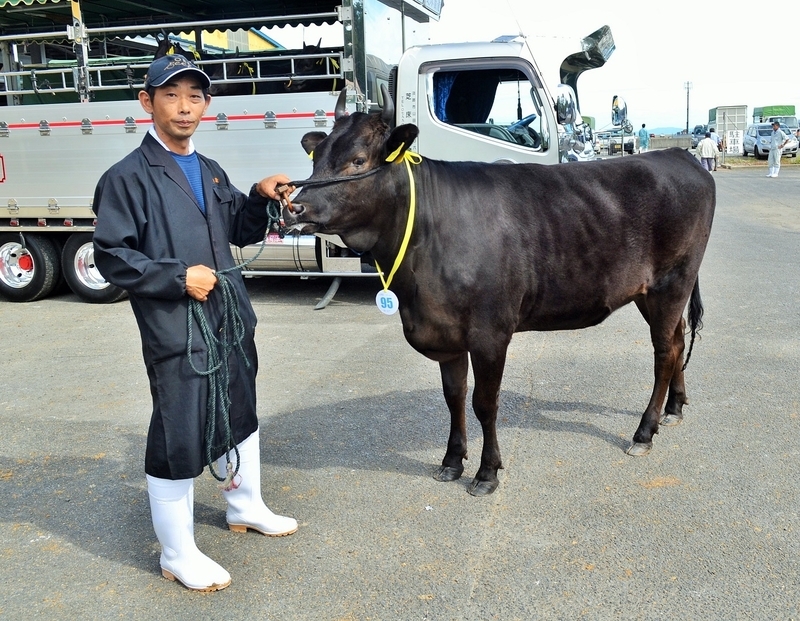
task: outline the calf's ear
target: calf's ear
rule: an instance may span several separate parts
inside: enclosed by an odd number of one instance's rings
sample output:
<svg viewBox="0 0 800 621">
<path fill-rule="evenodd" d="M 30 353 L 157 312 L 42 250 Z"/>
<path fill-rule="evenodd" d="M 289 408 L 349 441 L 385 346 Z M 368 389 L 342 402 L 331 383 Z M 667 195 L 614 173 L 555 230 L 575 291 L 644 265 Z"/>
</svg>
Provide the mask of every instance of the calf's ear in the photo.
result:
<svg viewBox="0 0 800 621">
<path fill-rule="evenodd" d="M 319 143 L 327 137 L 326 132 L 317 131 L 306 133 L 301 140 L 301 144 L 306 153 L 310 155 Z"/>
<path fill-rule="evenodd" d="M 399 161 L 407 150 L 418 136 L 419 130 L 417 126 L 412 124 L 405 124 L 397 127 L 392 131 L 386 142 L 386 147 L 387 161 Z"/>
</svg>

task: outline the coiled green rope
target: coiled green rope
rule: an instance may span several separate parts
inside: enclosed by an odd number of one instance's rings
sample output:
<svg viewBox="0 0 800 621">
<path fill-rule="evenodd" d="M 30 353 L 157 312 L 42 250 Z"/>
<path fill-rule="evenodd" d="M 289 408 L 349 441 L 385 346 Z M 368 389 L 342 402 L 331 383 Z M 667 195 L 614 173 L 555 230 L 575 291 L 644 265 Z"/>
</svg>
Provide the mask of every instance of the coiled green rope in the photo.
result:
<svg viewBox="0 0 800 621">
<path fill-rule="evenodd" d="M 234 349 L 248 369 L 251 365 L 242 344 L 245 337 L 245 328 L 240 312 L 239 302 L 235 288 L 226 274 L 243 268 L 258 258 L 263 251 L 266 243 L 266 234 L 258 252 L 254 257 L 239 265 L 215 272 L 218 281 L 215 288 L 219 289 L 223 304 L 222 324 L 218 336 L 208 323 L 201 301 L 190 298 L 187 316 L 187 358 L 192 369 L 197 375 L 208 378 L 207 414 L 205 428 L 206 460 L 213 477 L 220 482 L 223 489 L 235 489 L 234 479 L 239 469 L 239 450 L 233 441 L 230 420 L 230 399 L 229 394 L 230 378 L 229 361 Z M 225 476 L 221 476 L 215 469 L 213 456 L 215 448 L 222 448 L 213 445 L 219 412 L 225 432 L 224 443 L 227 466 Z M 203 370 L 196 366 L 192 354 L 193 333 L 195 321 L 206 346 L 207 357 L 206 366 Z M 280 203 L 271 199 L 267 205 L 268 230 L 277 224 L 279 233 L 283 237 L 280 227 Z M 236 465 L 235 470 L 230 458 L 231 447 L 236 455 Z"/>
</svg>

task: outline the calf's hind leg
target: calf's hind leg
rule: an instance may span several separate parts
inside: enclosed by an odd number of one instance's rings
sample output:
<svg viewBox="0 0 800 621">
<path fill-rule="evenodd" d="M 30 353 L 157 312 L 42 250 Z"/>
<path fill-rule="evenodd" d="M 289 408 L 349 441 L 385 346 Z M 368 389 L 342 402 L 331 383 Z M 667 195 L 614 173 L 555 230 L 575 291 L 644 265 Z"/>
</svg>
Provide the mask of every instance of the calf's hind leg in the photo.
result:
<svg viewBox="0 0 800 621">
<path fill-rule="evenodd" d="M 453 481 L 461 477 L 464 468 L 462 460 L 467 458 L 467 441 L 465 407 L 467 390 L 468 354 L 464 352 L 455 358 L 440 362 L 440 368 L 444 397 L 450 413 L 451 423 L 446 453 L 441 465 L 433 477 L 437 480 L 442 481 Z"/>
<path fill-rule="evenodd" d="M 686 395 L 683 366 L 684 362 L 685 338 L 685 322 L 682 318 L 675 330 L 673 338 L 673 343 L 678 353 L 674 371 L 670 384 L 664 414 L 660 421 L 660 426 L 674 426 L 680 424 L 683 419 L 682 406 L 688 403 L 688 399 Z"/>
<path fill-rule="evenodd" d="M 652 450 L 652 438 L 658 432 L 660 415 L 668 391 L 672 387 L 678 363 L 682 356 L 683 346 L 679 345 L 676 336 L 679 330 L 682 338 L 683 319 L 682 314 L 687 300 L 685 298 L 676 303 L 674 297 L 665 292 L 660 295 L 649 294 L 644 302 L 636 300 L 637 305 L 650 326 L 651 338 L 654 350 L 654 385 L 650 400 L 643 414 L 639 425 L 633 437 L 633 443 L 626 452 L 632 456 L 644 456 Z"/>
<path fill-rule="evenodd" d="M 660 426 L 674 426 L 679 424 L 683 421 L 682 407 L 689 402 L 686 395 L 683 366 L 684 362 L 685 340 L 685 331 L 686 323 L 682 316 L 673 335 L 673 346 L 677 348 L 678 356 L 674 371 L 669 386 L 666 404 L 663 415 L 660 420 Z M 644 299 L 636 300 L 637 307 L 649 326 L 650 320 Z"/>
</svg>

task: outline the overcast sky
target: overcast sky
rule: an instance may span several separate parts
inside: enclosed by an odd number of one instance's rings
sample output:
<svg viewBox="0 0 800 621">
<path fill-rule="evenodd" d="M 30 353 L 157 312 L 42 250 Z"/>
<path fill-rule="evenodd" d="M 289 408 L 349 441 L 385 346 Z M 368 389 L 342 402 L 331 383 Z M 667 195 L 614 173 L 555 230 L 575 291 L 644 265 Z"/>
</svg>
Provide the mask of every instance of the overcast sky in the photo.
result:
<svg viewBox="0 0 800 621">
<path fill-rule="evenodd" d="M 800 54 L 800 1 L 780 0 L 755 5 L 729 0 L 673 0 L 663 3 L 650 0 L 575 0 L 542 2 L 531 0 L 445 0 L 440 21 L 430 26 L 431 42 L 484 41 L 505 34 L 526 34 L 538 59 L 537 49 L 570 45 L 569 52 L 580 51 L 580 39 L 603 25 L 610 25 L 617 48 L 604 67 L 584 73 L 578 82 L 582 113 L 595 117 L 598 130 L 609 124 L 612 96 L 621 95 L 628 104 L 629 117 L 635 126 L 684 128 L 686 124 L 686 81 L 693 83 L 689 95 L 689 126 L 707 122 L 709 108 L 730 105 L 748 105 L 748 120 L 755 105 L 790 104 L 800 107 L 800 78 L 797 61 Z M 540 67 L 545 72 L 558 67 Z"/>
</svg>

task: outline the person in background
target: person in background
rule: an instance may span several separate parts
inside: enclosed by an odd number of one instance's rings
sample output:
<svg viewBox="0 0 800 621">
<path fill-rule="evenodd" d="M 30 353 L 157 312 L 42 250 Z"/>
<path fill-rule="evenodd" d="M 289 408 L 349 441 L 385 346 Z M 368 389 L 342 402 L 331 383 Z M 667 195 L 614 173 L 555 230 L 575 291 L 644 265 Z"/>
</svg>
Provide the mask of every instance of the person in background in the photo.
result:
<svg viewBox="0 0 800 621">
<path fill-rule="evenodd" d="M 716 133 L 714 127 L 710 127 L 709 130 L 710 136 L 715 143 L 719 152 L 721 152 L 722 148 L 722 139 L 720 135 Z M 718 170 L 717 169 L 717 158 L 714 163 L 714 171 Z"/>
<path fill-rule="evenodd" d="M 787 137 L 780 128 L 780 124 L 777 120 L 772 123 L 772 131 L 768 162 L 769 170 L 766 176 L 772 178 L 777 178 L 779 172 L 782 153 L 782 150 L 786 143 Z"/>
<path fill-rule="evenodd" d="M 258 417 L 256 409 L 256 377 L 258 362 L 254 338 L 256 316 L 229 247 L 261 242 L 269 223 L 268 199 L 278 199 L 277 186 L 288 183 L 286 175 L 273 175 L 254 184 L 247 195 L 234 187 L 220 165 L 196 152 L 191 138 L 210 104 L 208 76 L 183 56 L 168 55 L 152 61 L 138 100 L 154 122 L 139 147 L 103 174 L 93 196 L 97 222 L 94 238 L 94 256 L 97 268 L 107 281 L 126 290 L 138 325 L 153 404 L 144 462 L 153 528 L 161 546 L 160 564 L 163 576 L 196 591 L 216 591 L 231 584 L 230 573 L 196 547 L 194 536 L 194 479 L 208 466 L 220 481 L 227 506 L 227 521 L 232 532 L 256 531 L 269 536 L 289 535 L 297 530 L 297 520 L 272 513 L 262 500 Z M 226 372 L 221 383 L 210 380 L 206 364 L 214 358 Z M 224 338 L 233 350 L 219 347 Z M 239 329 L 229 330 L 231 318 Z"/>
<path fill-rule="evenodd" d="M 699 157 L 704 168 L 710 172 L 715 171 L 715 162 L 719 152 L 718 148 L 715 142 L 711 137 L 711 132 L 706 132 L 704 138 L 699 142 L 696 150 Z"/>
<path fill-rule="evenodd" d="M 644 153 L 649 150 L 650 140 L 650 136 L 645 124 L 643 123 L 641 128 L 638 133 L 639 143 L 639 153 Z"/>
</svg>

